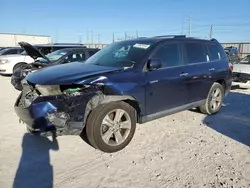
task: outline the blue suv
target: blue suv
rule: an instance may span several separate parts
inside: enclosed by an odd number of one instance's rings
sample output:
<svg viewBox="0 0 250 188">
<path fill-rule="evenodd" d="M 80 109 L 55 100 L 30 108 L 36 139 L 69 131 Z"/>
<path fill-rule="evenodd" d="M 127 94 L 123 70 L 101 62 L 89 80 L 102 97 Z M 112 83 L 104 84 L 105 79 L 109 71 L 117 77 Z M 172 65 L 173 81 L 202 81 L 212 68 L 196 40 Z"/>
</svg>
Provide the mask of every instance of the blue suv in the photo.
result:
<svg viewBox="0 0 250 188">
<path fill-rule="evenodd" d="M 116 152 L 127 146 L 133 137 L 137 123 L 141 124 L 168 115 L 192 108 L 199 108 L 201 112 L 208 114 L 215 114 L 220 110 L 224 97 L 229 93 L 232 81 L 232 66 L 229 62 L 222 46 L 216 39 L 208 40 L 189 38 L 185 36 L 158 36 L 149 38 L 141 38 L 113 43 L 98 52 L 83 63 L 78 62 L 47 67 L 30 74 L 22 81 L 23 89 L 15 102 L 15 112 L 26 125 L 29 132 L 38 132 L 45 135 L 80 135 L 85 132 L 89 142 L 94 147 L 105 152 Z"/>
</svg>

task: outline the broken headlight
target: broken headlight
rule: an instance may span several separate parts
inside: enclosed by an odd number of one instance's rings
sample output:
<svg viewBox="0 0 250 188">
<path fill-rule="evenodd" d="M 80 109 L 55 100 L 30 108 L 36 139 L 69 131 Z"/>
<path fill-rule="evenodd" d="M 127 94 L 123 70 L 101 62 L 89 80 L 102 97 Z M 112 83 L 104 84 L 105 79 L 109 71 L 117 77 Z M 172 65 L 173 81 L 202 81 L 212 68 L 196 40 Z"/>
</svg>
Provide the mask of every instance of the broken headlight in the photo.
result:
<svg viewBox="0 0 250 188">
<path fill-rule="evenodd" d="M 59 85 L 36 85 L 36 89 L 44 96 L 50 96 L 63 94 L 62 93 Z"/>
</svg>

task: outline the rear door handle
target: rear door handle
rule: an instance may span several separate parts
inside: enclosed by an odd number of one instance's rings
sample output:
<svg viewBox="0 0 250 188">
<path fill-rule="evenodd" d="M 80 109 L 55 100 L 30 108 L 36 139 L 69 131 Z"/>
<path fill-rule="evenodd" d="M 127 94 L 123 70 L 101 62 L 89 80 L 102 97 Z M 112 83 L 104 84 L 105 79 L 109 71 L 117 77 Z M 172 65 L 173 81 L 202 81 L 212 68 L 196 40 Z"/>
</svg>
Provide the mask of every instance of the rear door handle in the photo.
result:
<svg viewBox="0 0 250 188">
<path fill-rule="evenodd" d="M 188 76 L 188 73 L 181 73 L 180 75 L 181 77 Z"/>
<path fill-rule="evenodd" d="M 215 68 L 210 68 L 209 71 L 215 71 Z"/>
</svg>

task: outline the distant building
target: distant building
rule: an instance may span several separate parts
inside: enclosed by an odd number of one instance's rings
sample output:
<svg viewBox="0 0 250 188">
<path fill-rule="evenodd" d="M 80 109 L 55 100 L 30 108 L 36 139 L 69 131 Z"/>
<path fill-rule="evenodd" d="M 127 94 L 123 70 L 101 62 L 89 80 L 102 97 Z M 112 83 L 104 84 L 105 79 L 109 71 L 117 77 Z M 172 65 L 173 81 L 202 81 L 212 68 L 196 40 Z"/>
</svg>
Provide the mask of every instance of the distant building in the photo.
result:
<svg viewBox="0 0 250 188">
<path fill-rule="evenodd" d="M 2 33 L 0 33 L 0 47 L 14 47 L 19 46 L 18 43 L 18 42 L 23 41 L 27 42 L 31 44 L 44 44 L 51 43 L 51 38 L 50 36 L 38 35 L 20 34 Z"/>
<path fill-rule="evenodd" d="M 102 49 L 106 47 L 107 46 L 109 45 L 107 44 L 84 44 L 86 47 L 91 48 L 97 48 Z"/>
</svg>

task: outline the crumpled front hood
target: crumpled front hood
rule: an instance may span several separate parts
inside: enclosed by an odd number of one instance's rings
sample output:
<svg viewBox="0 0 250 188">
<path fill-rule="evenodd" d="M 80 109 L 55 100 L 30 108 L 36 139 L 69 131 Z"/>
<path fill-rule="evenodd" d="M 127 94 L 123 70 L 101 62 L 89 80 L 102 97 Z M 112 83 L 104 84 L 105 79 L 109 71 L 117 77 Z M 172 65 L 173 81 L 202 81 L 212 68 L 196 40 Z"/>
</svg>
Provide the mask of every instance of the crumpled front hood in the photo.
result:
<svg viewBox="0 0 250 188">
<path fill-rule="evenodd" d="M 30 44 L 26 42 L 19 42 L 19 44 L 26 52 L 29 56 L 35 60 L 38 58 L 42 58 L 46 59 L 49 63 L 49 59 L 34 46 L 33 46 Z"/>
<path fill-rule="evenodd" d="M 93 65 L 86 64 L 78 62 L 75 62 L 71 63 L 59 65 L 48 67 L 46 67 L 28 75 L 27 77 L 27 81 L 30 82 L 34 84 L 45 85 L 59 85 L 72 84 L 88 77 L 98 75 L 104 73 L 122 70 L 122 68 L 108 67 Z"/>
</svg>

